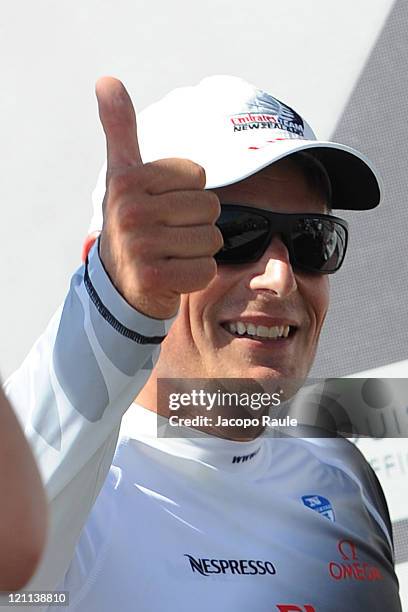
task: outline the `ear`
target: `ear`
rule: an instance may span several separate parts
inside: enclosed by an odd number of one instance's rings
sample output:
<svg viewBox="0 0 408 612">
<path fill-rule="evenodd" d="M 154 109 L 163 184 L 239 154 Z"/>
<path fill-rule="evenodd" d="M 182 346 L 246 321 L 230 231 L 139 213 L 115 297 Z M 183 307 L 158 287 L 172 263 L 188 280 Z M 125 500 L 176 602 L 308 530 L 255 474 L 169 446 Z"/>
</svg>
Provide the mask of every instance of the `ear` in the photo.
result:
<svg viewBox="0 0 408 612">
<path fill-rule="evenodd" d="M 101 232 L 100 231 L 96 231 L 89 234 L 88 234 L 83 243 L 81 258 L 84 264 L 86 260 L 90 250 L 97 239 Z"/>
</svg>

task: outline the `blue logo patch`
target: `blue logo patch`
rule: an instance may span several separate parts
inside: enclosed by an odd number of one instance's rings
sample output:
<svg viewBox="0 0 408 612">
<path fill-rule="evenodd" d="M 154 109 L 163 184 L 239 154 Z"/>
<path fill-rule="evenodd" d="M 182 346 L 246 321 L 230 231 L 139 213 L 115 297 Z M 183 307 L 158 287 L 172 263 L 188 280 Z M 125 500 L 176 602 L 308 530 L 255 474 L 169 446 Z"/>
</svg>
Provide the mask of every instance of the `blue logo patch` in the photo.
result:
<svg viewBox="0 0 408 612">
<path fill-rule="evenodd" d="M 334 511 L 330 502 L 327 498 L 319 495 L 307 495 L 302 497 L 302 501 L 305 506 L 321 514 L 333 522 L 335 522 L 335 518 Z"/>
</svg>

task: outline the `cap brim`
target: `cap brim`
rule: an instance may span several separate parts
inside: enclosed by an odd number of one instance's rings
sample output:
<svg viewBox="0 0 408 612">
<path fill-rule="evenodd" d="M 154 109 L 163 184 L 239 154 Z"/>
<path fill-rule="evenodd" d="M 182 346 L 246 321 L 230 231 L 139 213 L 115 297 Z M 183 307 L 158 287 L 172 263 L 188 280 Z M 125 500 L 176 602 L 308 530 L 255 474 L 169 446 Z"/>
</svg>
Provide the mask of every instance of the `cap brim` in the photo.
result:
<svg viewBox="0 0 408 612">
<path fill-rule="evenodd" d="M 211 162 L 207 176 L 207 189 L 225 186 L 245 179 L 273 163 L 298 151 L 307 150 L 317 158 L 325 167 L 331 181 L 332 189 L 332 198 L 331 207 L 335 209 L 356 210 L 371 210 L 380 204 L 382 195 L 381 179 L 369 160 L 361 153 L 345 145 L 325 141 L 299 140 L 275 142 L 268 146 L 261 147 L 257 150 L 245 151 L 244 156 L 240 155 L 239 164 L 237 164 L 236 151 L 230 155 L 224 150 L 223 155 L 224 163 L 219 165 L 213 173 L 214 166 Z M 225 159 L 228 159 L 228 168 L 225 168 Z"/>
</svg>

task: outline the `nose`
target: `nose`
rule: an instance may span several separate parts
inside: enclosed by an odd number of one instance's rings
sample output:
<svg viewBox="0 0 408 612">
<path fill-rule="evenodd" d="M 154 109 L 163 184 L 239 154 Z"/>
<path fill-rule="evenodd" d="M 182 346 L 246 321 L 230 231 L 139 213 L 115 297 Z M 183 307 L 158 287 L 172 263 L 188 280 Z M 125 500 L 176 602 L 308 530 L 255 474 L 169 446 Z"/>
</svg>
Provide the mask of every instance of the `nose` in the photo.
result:
<svg viewBox="0 0 408 612">
<path fill-rule="evenodd" d="M 280 236 L 275 235 L 267 249 L 260 260 L 253 264 L 253 274 L 250 279 L 249 286 L 252 290 L 268 290 L 283 298 L 287 297 L 297 289 L 296 278 L 289 259 L 289 253 Z"/>
</svg>

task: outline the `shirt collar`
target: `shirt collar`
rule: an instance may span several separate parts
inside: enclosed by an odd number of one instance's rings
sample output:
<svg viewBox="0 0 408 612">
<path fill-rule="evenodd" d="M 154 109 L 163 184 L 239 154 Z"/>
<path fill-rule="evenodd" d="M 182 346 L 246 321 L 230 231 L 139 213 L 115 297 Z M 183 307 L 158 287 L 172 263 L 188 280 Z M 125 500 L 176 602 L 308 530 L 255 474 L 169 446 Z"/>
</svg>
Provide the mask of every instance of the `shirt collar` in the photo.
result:
<svg viewBox="0 0 408 612">
<path fill-rule="evenodd" d="M 177 438 L 172 432 L 167 419 L 149 410 L 138 404 L 134 403 L 127 412 L 122 421 L 121 435 L 137 440 L 168 454 L 198 462 L 216 470 L 221 470 L 239 474 L 257 472 L 265 461 L 268 450 L 264 434 L 250 441 L 234 441 L 210 435 L 190 427 L 177 427 Z"/>
</svg>

